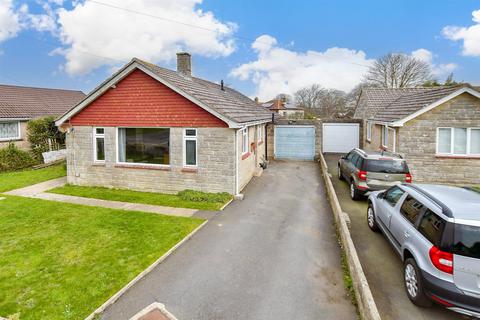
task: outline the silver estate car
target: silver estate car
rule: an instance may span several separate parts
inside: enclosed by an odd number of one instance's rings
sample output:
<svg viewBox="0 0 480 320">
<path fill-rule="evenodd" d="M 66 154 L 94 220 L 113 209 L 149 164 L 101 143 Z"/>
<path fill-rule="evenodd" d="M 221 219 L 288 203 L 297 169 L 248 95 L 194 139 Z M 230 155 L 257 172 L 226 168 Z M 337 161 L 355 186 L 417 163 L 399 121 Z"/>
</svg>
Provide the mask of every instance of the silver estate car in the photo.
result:
<svg viewBox="0 0 480 320">
<path fill-rule="evenodd" d="M 367 223 L 373 231 L 381 230 L 404 262 L 404 280 L 407 295 L 414 304 L 424 307 L 429 306 L 434 302 L 454 311 L 480 319 L 480 193 L 472 189 L 441 185 L 400 184 L 383 191 L 373 192 L 368 199 Z"/>
</svg>

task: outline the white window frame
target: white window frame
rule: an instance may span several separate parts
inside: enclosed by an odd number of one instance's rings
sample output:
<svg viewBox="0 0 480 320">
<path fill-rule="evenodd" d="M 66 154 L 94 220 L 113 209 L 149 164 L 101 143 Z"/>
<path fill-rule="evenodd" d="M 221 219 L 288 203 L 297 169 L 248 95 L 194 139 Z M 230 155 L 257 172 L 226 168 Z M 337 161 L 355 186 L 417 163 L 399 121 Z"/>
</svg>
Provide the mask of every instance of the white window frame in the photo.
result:
<svg viewBox="0 0 480 320">
<path fill-rule="evenodd" d="M 185 128 L 183 131 L 183 166 L 189 168 L 197 168 L 198 166 L 198 142 L 197 138 L 198 134 L 198 130 L 195 128 Z M 195 141 L 195 156 L 196 164 L 194 165 L 190 165 L 186 163 L 186 142 L 188 141 Z M 187 136 L 186 133 L 187 130 L 194 130 L 195 132 L 195 136 Z"/>
<path fill-rule="evenodd" d="M 444 156 L 467 157 L 480 157 L 480 153 L 471 153 L 471 130 L 480 130 L 480 127 L 437 127 L 436 132 L 436 155 L 440 156 Z M 467 129 L 466 150 L 466 154 L 460 154 L 454 153 L 454 142 L 455 130 L 456 128 L 461 129 Z M 440 129 L 450 129 L 450 137 L 451 141 L 450 148 L 450 153 L 443 153 L 439 152 L 439 135 Z"/>
<path fill-rule="evenodd" d="M 17 125 L 17 130 L 18 134 L 16 137 L 0 138 L 0 141 L 7 141 L 20 140 L 21 138 L 21 126 L 20 121 L 0 121 L 0 124 L 11 123 L 16 123 Z"/>
<path fill-rule="evenodd" d="M 121 127 L 117 127 L 116 130 L 116 145 L 115 143 L 116 148 L 115 152 L 116 154 L 116 164 L 123 166 L 130 166 L 147 167 L 160 168 L 164 168 L 166 169 L 171 167 L 171 154 L 170 156 L 171 149 L 170 147 L 172 127 L 156 127 L 134 126 L 123 126 Z M 169 129 L 169 164 L 154 164 L 144 163 L 124 162 L 120 162 L 119 159 L 119 150 L 118 146 L 119 142 L 119 129 L 127 129 L 130 128 L 148 128 L 165 129 Z"/>
<path fill-rule="evenodd" d="M 371 121 L 367 121 L 366 136 L 366 140 L 370 142 L 371 142 L 372 136 L 372 129 L 373 123 Z"/>
<path fill-rule="evenodd" d="M 387 125 L 383 125 L 382 130 L 382 136 L 381 143 L 384 148 L 388 148 L 389 140 L 388 127 Z"/>
<path fill-rule="evenodd" d="M 242 155 L 244 155 L 248 153 L 249 151 L 249 129 L 250 128 L 246 127 L 242 129 Z"/>
<path fill-rule="evenodd" d="M 264 137 L 263 139 L 264 133 L 264 126 L 262 125 L 258 125 L 258 138 L 257 142 L 258 144 L 264 141 Z"/>
<path fill-rule="evenodd" d="M 105 140 L 105 128 L 103 127 L 93 127 L 93 159 L 94 163 L 101 163 L 101 164 L 105 163 L 105 159 L 103 160 L 98 160 L 97 149 L 97 138 L 103 138 L 104 142 L 104 154 L 106 159 L 105 145 L 106 147 Z M 104 134 L 99 134 L 97 133 L 97 129 L 103 129 Z"/>
</svg>

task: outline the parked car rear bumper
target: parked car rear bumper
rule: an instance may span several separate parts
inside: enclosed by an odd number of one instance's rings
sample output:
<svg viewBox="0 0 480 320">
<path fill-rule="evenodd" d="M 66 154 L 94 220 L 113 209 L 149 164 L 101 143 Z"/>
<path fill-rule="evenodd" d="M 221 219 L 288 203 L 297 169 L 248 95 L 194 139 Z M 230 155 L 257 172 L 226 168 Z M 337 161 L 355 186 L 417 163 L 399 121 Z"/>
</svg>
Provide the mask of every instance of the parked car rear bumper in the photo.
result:
<svg viewBox="0 0 480 320">
<path fill-rule="evenodd" d="M 437 278 L 422 270 L 422 277 L 426 293 L 431 297 L 433 296 L 432 300 L 438 303 L 440 302 L 434 298 L 438 298 L 453 305 L 454 306 L 445 306 L 451 310 L 460 313 L 475 317 L 480 318 L 480 298 L 473 297 L 465 294 L 454 285 L 453 283 L 443 280 Z"/>
</svg>

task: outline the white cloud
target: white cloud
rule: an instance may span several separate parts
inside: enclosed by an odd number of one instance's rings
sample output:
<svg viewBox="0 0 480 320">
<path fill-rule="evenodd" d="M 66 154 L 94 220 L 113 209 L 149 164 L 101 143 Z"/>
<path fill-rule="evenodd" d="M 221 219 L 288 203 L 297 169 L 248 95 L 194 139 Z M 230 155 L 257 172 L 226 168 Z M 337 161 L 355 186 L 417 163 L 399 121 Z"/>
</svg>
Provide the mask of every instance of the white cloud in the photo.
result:
<svg viewBox="0 0 480 320">
<path fill-rule="evenodd" d="M 442 32 L 445 38 L 449 39 L 453 41 L 463 41 L 463 45 L 462 54 L 468 56 L 480 56 L 480 10 L 472 11 L 472 19 L 475 24 L 469 27 L 449 26 L 444 27 Z"/>
<path fill-rule="evenodd" d="M 7 40 L 7 39 L 15 37 L 21 29 L 20 18 L 18 12 L 14 9 L 12 0 L 0 0 L 0 42 Z"/>
<path fill-rule="evenodd" d="M 269 99 L 280 93 L 292 94 L 303 87 L 316 83 L 328 88 L 333 88 L 348 91 L 360 82 L 363 75 L 374 60 L 367 59 L 364 52 L 344 48 L 332 47 L 323 52 L 314 51 L 298 52 L 278 47 L 276 39 L 268 35 L 262 35 L 256 39 L 252 46 L 257 54 L 257 60 L 243 64 L 231 71 L 231 76 L 244 80 L 252 79 L 256 86 L 256 96 L 263 100 Z"/>
<path fill-rule="evenodd" d="M 217 31 L 213 32 L 176 23 L 109 7 L 90 2 L 76 3 L 71 11 L 61 7 L 57 12 L 60 38 L 64 46 L 58 52 L 63 52 L 66 58 L 65 71 L 71 75 L 84 74 L 103 65 L 117 65 L 119 61 L 128 61 L 134 56 L 155 62 L 164 61 L 170 61 L 175 58 L 175 53 L 181 50 L 186 50 L 193 54 L 212 57 L 229 55 L 234 51 L 235 47 L 231 36 L 236 29 L 236 24 L 222 22 L 215 18 L 212 12 L 205 12 L 198 8 L 203 0 L 167 0 L 161 1 L 139 0 L 110 0 L 108 4 L 156 16 L 165 17 L 170 20 L 180 21 L 206 29 Z"/>
<path fill-rule="evenodd" d="M 412 52 L 410 55 L 417 59 L 423 61 L 427 63 L 431 66 L 432 72 L 435 76 L 444 76 L 449 74 L 455 70 L 459 66 L 454 63 L 438 64 L 434 63 L 435 55 L 430 51 L 426 49 L 422 48 Z"/>
</svg>

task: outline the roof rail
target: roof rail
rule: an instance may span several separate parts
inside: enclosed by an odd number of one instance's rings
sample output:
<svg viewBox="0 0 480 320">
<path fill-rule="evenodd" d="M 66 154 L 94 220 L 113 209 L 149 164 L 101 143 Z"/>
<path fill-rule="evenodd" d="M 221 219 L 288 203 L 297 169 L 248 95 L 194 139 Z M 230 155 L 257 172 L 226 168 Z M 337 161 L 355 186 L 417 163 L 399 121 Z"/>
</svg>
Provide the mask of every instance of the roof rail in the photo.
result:
<svg viewBox="0 0 480 320">
<path fill-rule="evenodd" d="M 446 216 L 450 218 L 454 217 L 453 216 L 451 209 L 442 202 L 421 188 L 413 184 L 402 183 L 403 186 L 409 187 L 421 194 L 436 204 L 442 209 L 442 213 Z"/>
</svg>

